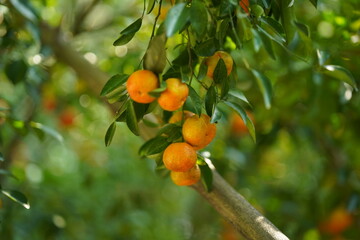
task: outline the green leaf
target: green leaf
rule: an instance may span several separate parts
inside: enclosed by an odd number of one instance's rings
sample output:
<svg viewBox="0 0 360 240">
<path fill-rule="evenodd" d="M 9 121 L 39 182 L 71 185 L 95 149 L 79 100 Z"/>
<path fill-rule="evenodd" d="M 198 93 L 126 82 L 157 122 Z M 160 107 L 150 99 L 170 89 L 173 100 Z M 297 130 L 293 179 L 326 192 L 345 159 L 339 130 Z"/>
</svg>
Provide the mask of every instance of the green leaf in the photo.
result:
<svg viewBox="0 0 360 240">
<path fill-rule="evenodd" d="M 0 151 L 0 161 L 4 161 L 4 157 L 2 153 Z"/>
<path fill-rule="evenodd" d="M 134 107 L 133 102 L 131 99 L 128 103 L 126 113 L 126 122 L 128 127 L 135 135 L 139 136 L 139 129 L 138 122 L 136 114 Z"/>
<path fill-rule="evenodd" d="M 235 88 L 229 90 L 229 94 L 230 96 L 242 101 L 248 104 L 248 106 L 252 107 L 250 103 L 246 97 L 243 93 L 243 92 Z"/>
<path fill-rule="evenodd" d="M 138 32 L 141 27 L 142 23 L 142 18 L 140 18 L 138 19 L 123 30 L 119 33 L 122 35 L 127 35 L 132 34 Z"/>
<path fill-rule="evenodd" d="M 212 116 L 215 109 L 215 108 L 217 101 L 217 95 L 215 87 L 212 84 L 208 90 L 206 94 L 205 101 L 205 107 L 207 115 L 211 117 Z"/>
<path fill-rule="evenodd" d="M 215 53 L 217 49 L 216 42 L 214 38 L 211 38 L 195 46 L 195 51 L 197 55 L 203 57 L 207 57 L 211 56 Z"/>
<path fill-rule="evenodd" d="M 106 132 L 105 137 L 105 146 L 110 146 L 111 143 L 115 132 L 116 130 L 116 122 L 113 122 L 109 127 Z"/>
<path fill-rule="evenodd" d="M 317 8 L 317 4 L 318 0 L 310 0 L 310 1 L 315 7 L 316 8 Z"/>
<path fill-rule="evenodd" d="M 348 84 L 353 87 L 356 91 L 358 91 L 357 84 L 353 76 L 349 70 L 341 66 L 335 65 L 325 65 L 321 68 L 321 72 L 331 77 L 335 78 L 344 82 Z"/>
<path fill-rule="evenodd" d="M 265 105 L 266 108 L 269 109 L 271 108 L 272 90 L 272 88 L 271 81 L 264 75 L 256 70 L 252 69 L 251 71 L 257 81 L 257 83 L 263 96 L 264 101 Z"/>
<path fill-rule="evenodd" d="M 229 83 L 229 79 L 228 77 L 226 78 L 223 80 L 222 79 L 221 86 L 221 94 L 220 99 L 223 99 L 227 97 L 230 87 Z"/>
<path fill-rule="evenodd" d="M 24 207 L 24 208 L 29 209 L 30 209 L 30 205 L 25 195 L 20 192 L 13 190 L 1 190 L 2 193 L 9 198 L 14 201 L 18 203 Z"/>
<path fill-rule="evenodd" d="M 330 56 L 329 52 L 321 51 L 322 50 L 317 49 L 317 53 L 318 61 L 320 66 L 323 66 L 328 59 L 330 58 Z"/>
<path fill-rule="evenodd" d="M 12 173 L 6 170 L 2 169 L 0 169 L 0 175 L 5 175 L 15 178 L 13 179 L 17 179 Z"/>
<path fill-rule="evenodd" d="M 242 119 L 246 126 L 249 131 L 250 134 L 254 141 L 255 143 L 256 141 L 256 136 L 255 129 L 254 125 L 252 121 L 248 116 L 245 110 L 238 104 L 234 102 L 228 101 L 224 101 L 225 104 L 237 112 Z"/>
<path fill-rule="evenodd" d="M 227 18 L 223 20 L 220 25 L 219 29 L 217 33 L 217 39 L 221 42 L 220 45 L 222 45 L 221 43 L 223 42 L 226 36 L 226 34 L 230 24 L 230 20 L 231 19 Z"/>
<path fill-rule="evenodd" d="M 201 81 L 206 75 L 207 73 L 208 67 L 205 63 L 205 61 L 202 61 L 200 65 L 198 74 L 197 79 Z"/>
<path fill-rule="evenodd" d="M 147 14 L 151 13 L 154 8 L 155 4 L 155 0 L 148 0 L 147 10 Z"/>
<path fill-rule="evenodd" d="M 134 38 L 135 33 L 132 33 L 130 34 L 119 35 L 121 36 L 116 40 L 114 41 L 113 46 L 119 46 L 127 44 L 131 39 L 132 41 L 133 36 Z"/>
<path fill-rule="evenodd" d="M 260 18 L 262 19 L 261 24 L 261 26 L 258 26 L 258 30 L 263 33 L 269 38 L 274 41 L 282 45 L 287 41 L 285 39 L 278 30 L 283 31 L 283 29 L 280 30 L 279 25 L 272 24 L 276 21 L 269 21 L 268 18 Z"/>
<path fill-rule="evenodd" d="M 43 133 L 48 135 L 56 139 L 57 141 L 61 142 L 65 141 L 64 140 L 61 134 L 55 130 L 40 123 L 31 121 L 29 124 L 31 128 L 32 127 L 34 129 L 39 130 Z"/>
<path fill-rule="evenodd" d="M 281 35 L 285 34 L 285 32 L 282 26 L 279 22 L 274 19 L 270 17 L 261 17 L 260 20 L 263 24 L 267 25 L 273 29 L 277 34 Z"/>
<path fill-rule="evenodd" d="M 25 62 L 25 61 L 21 59 L 19 60 L 13 61 L 9 63 L 5 66 L 5 73 L 9 80 L 14 84 L 16 84 L 20 82 L 25 80 L 27 74 L 28 66 Z"/>
<path fill-rule="evenodd" d="M 217 108 L 219 107 L 215 107 L 213 114 L 210 121 L 212 123 L 217 123 L 222 117 L 222 112 Z"/>
<path fill-rule="evenodd" d="M 34 9 L 26 3 L 28 2 L 26 1 L 14 0 L 10 0 L 11 3 L 18 12 L 23 16 L 29 20 L 35 23 L 37 23 L 39 18 L 36 13 Z"/>
<path fill-rule="evenodd" d="M 207 192 L 211 192 L 212 191 L 213 179 L 213 175 L 212 171 L 207 164 L 203 165 L 199 165 L 199 167 L 201 171 L 201 180 Z"/>
<path fill-rule="evenodd" d="M 186 101 L 184 104 L 184 110 L 188 110 L 198 115 L 200 115 L 202 111 L 202 106 L 203 102 L 202 100 L 195 90 L 189 85 L 188 84 L 189 92 L 189 96 L 188 96 Z"/>
<path fill-rule="evenodd" d="M 226 80 L 227 76 L 227 69 L 224 60 L 221 58 L 220 58 L 214 70 L 213 77 L 215 83 L 221 83 Z"/>
<path fill-rule="evenodd" d="M 129 76 L 130 75 L 124 74 L 117 74 L 113 76 L 106 82 L 106 83 L 101 91 L 100 96 L 104 96 L 109 93 L 113 91 L 126 82 Z"/>
<path fill-rule="evenodd" d="M 205 6 L 202 2 L 198 1 L 194 1 L 191 6 L 190 17 L 191 24 L 192 28 L 196 34 L 198 38 L 199 38 L 203 37 L 206 33 L 207 26 L 208 20 L 207 11 Z"/>
<path fill-rule="evenodd" d="M 140 147 L 139 151 L 139 155 L 142 157 L 150 156 L 156 154 L 163 152 L 171 143 L 172 142 L 168 142 L 166 137 L 162 136 L 158 136 L 156 137 L 151 139 L 147 141 Z"/>
<path fill-rule="evenodd" d="M 157 98 L 160 97 L 161 93 L 165 91 L 167 87 L 165 85 L 164 87 L 158 88 L 150 92 L 149 91 L 149 95 L 150 95 Z"/>
<path fill-rule="evenodd" d="M 144 61 L 143 63 L 144 69 L 146 69 L 159 74 L 163 71 L 166 65 L 166 38 L 165 34 L 161 34 L 153 37 L 150 42 L 147 50 L 144 57 Z"/>
<path fill-rule="evenodd" d="M 253 30 L 253 33 L 255 36 L 259 36 L 262 42 L 265 49 L 268 53 L 272 59 L 276 60 L 276 57 L 273 48 L 273 46 L 271 41 L 264 33 L 260 31 L 256 32 L 257 31 Z"/>
<path fill-rule="evenodd" d="M 167 15 L 165 20 L 166 36 L 170 37 L 182 29 L 188 22 L 190 18 L 190 13 L 189 8 L 187 8 L 185 3 L 179 3 L 170 9 Z"/>
</svg>

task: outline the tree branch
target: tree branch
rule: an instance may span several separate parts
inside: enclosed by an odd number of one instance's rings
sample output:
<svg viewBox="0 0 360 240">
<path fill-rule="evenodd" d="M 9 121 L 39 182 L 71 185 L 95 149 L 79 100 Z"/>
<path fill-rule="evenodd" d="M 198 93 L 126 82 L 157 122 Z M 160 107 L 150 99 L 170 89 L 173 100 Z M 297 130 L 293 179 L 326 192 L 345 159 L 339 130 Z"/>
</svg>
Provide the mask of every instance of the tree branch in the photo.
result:
<svg viewBox="0 0 360 240">
<path fill-rule="evenodd" d="M 232 223 L 235 227 L 246 239 L 253 240 L 287 240 L 289 239 L 268 220 L 262 215 L 243 197 L 233 188 L 213 169 L 213 189 L 210 193 L 205 190 L 202 184 L 196 184 L 193 188 L 201 194 L 225 219 Z M 109 76 L 87 61 L 67 43 L 58 29 L 54 29 L 45 24 L 41 25 L 43 42 L 50 46 L 53 50 L 57 59 L 63 62 L 73 69 L 80 77 L 88 82 L 90 88 L 95 94 L 99 94 L 101 89 L 108 77 Z M 146 134 L 142 137 L 147 138 L 152 134 L 145 130 Z"/>
</svg>

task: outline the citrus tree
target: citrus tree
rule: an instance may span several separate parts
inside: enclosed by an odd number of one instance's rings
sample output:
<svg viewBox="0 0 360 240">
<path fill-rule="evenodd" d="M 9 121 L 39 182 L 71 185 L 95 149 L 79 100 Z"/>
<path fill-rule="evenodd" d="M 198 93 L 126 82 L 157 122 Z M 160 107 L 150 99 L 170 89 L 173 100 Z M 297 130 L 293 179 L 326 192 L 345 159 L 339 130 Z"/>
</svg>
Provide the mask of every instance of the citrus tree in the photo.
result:
<svg viewBox="0 0 360 240">
<path fill-rule="evenodd" d="M 356 9 L 357 1 L 336 4 L 341 7 L 332 15 L 326 11 L 327 4 L 316 1 L 267 0 L 257 1 L 212 0 L 174 1 L 152 0 L 138 1 L 133 18 L 129 24 L 124 24 L 118 36 L 108 40 L 121 54 L 131 43 L 140 39 L 145 47 L 131 50 L 139 55 L 131 58 L 130 69 L 110 58 L 107 63 L 121 68 L 109 67 L 109 71 L 101 70 L 91 64 L 92 54 L 81 56 L 66 43 L 60 30 L 46 23 L 36 11 L 40 4 L 31 5 L 27 2 L 12 0 L 4 3 L 3 8 L 6 30 L 1 43 L 7 54 L 2 57 L 5 75 L 14 85 L 29 77 L 26 86 L 28 91 L 39 91 L 47 78 L 47 72 L 36 64 L 29 66 L 26 59 L 19 49 L 24 49 L 34 43 L 51 48 L 50 54 L 45 47 L 34 48 L 32 54 L 41 58 L 54 56 L 74 70 L 96 97 L 104 97 L 115 114 L 105 133 L 105 146 L 110 146 L 120 123 L 124 123 L 132 134 L 142 137 L 145 141 L 137 150 L 139 157 L 154 159 L 156 172 L 163 176 L 169 176 L 176 185 L 190 185 L 198 192 L 247 239 L 289 239 L 220 176 L 231 174 L 231 165 L 243 165 L 226 154 L 231 151 L 239 158 L 262 159 L 260 170 L 266 176 L 272 172 L 292 180 L 282 188 L 295 186 L 302 178 L 287 173 L 297 172 L 282 162 L 269 159 L 277 156 L 272 147 L 283 148 L 276 140 L 292 139 L 292 151 L 296 152 L 296 145 L 309 147 L 301 142 L 303 138 L 313 142 L 326 152 L 330 151 L 330 157 L 335 163 L 339 161 L 339 151 L 329 139 L 336 138 L 335 131 L 323 136 L 330 116 L 334 118 L 331 129 L 342 121 L 340 115 L 333 115 L 337 108 L 353 108 L 358 101 L 352 100 L 357 90 L 357 64 L 356 53 L 350 50 L 358 44 L 358 13 L 352 9 Z M 8 112 L 13 106 L 6 106 L 0 109 L 7 122 L 17 131 L 27 134 L 31 130 L 40 135 L 49 134 L 57 138 L 62 137 L 41 123 L 32 120 L 32 112 L 27 119 L 20 119 Z M 340 234 L 353 224 L 351 211 L 337 208 L 327 221 L 322 221 L 319 228 L 327 234 Z M 73 28 L 69 31 L 75 35 L 84 31 L 81 22 L 99 1 L 94 1 L 75 17 Z M 4 194 L 28 207 L 27 199 L 20 192 L 3 190 Z M 69 126 L 73 123 L 75 109 L 67 109 L 61 115 L 62 123 Z M 345 121 L 353 127 L 360 111 L 355 110 L 354 115 Z M 310 230 L 303 238 L 309 239 L 318 233 Z M 24 28 L 25 38 L 12 33 Z M 334 223 L 339 218 L 345 219 L 340 227 Z M 347 201 L 356 201 L 351 190 Z M 349 141 L 356 142 L 354 135 L 346 135 Z M 45 106 L 51 108 L 51 96 Z M 337 40 L 349 45 L 338 46 Z M 230 127 L 231 134 L 226 134 L 226 127 Z M 309 165 L 315 169 L 321 169 L 318 165 Z M 249 172 L 243 170 L 242 174 L 251 176 Z M 350 14 L 346 20 L 344 13 Z M 286 228 L 285 222 L 280 229 Z M 227 165 L 222 159 L 228 159 Z M 111 71 L 112 77 L 107 76 Z"/>
</svg>

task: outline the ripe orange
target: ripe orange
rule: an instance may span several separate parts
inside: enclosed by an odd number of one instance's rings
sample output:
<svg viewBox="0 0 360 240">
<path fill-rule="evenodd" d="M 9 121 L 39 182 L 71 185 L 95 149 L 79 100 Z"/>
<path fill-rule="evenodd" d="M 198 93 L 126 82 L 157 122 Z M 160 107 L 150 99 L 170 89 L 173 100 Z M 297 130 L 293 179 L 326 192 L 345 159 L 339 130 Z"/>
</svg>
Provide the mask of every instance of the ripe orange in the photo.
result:
<svg viewBox="0 0 360 240">
<path fill-rule="evenodd" d="M 240 0 L 239 3 L 239 4 L 244 11 L 249 14 L 249 0 Z"/>
<path fill-rule="evenodd" d="M 327 219 L 320 224 L 320 230 L 323 232 L 335 235 L 339 234 L 348 228 L 353 222 L 353 218 L 351 214 L 343 207 L 339 207 L 333 211 Z"/>
<path fill-rule="evenodd" d="M 172 171 L 179 172 L 184 172 L 190 170 L 196 163 L 197 159 L 197 155 L 195 150 L 188 143 L 182 142 L 178 142 L 180 143 L 173 143 L 168 146 L 165 150 L 163 154 L 163 162 L 166 168 Z"/>
<path fill-rule="evenodd" d="M 179 111 L 175 112 L 171 117 L 170 116 L 169 123 L 174 123 L 182 121 L 183 115 L 184 112 L 184 121 L 188 118 L 193 116 L 195 114 L 189 111 L 185 110 L 186 111 Z"/>
<path fill-rule="evenodd" d="M 181 82 L 181 80 L 176 78 L 170 78 L 166 80 L 166 83 L 167 87 L 165 91 L 161 93 L 160 97 L 158 98 L 158 102 L 161 108 L 168 111 L 174 111 L 180 108 L 184 103 L 189 93 L 189 90 L 186 84 Z"/>
<path fill-rule="evenodd" d="M 213 56 L 208 57 L 205 61 L 205 63 L 208 67 L 207 74 L 208 77 L 213 78 L 214 71 L 217 65 L 220 58 L 224 61 L 227 71 L 227 75 L 230 75 L 233 65 L 233 60 L 231 56 L 231 55 L 226 52 L 222 51 L 216 51 Z"/>
<path fill-rule="evenodd" d="M 196 165 L 189 170 L 185 172 L 178 172 L 172 171 L 170 174 L 170 176 L 172 180 L 176 185 L 183 186 L 187 186 L 192 185 L 199 181 L 201 176 L 201 172 L 199 167 L 195 164 Z"/>
<path fill-rule="evenodd" d="M 126 87 L 131 99 L 139 103 L 149 103 L 155 100 L 155 97 L 150 96 L 148 93 L 159 87 L 159 83 L 158 78 L 154 73 L 148 70 L 138 70 L 131 74 L 127 81 Z"/>
<path fill-rule="evenodd" d="M 195 150 L 201 149 L 205 147 L 212 141 L 215 136 L 216 132 L 216 125 L 210 123 L 210 117 L 204 114 L 201 114 L 201 116 L 195 115 L 185 120 L 182 130 L 183 137 L 186 142 L 193 146 Z"/>
</svg>

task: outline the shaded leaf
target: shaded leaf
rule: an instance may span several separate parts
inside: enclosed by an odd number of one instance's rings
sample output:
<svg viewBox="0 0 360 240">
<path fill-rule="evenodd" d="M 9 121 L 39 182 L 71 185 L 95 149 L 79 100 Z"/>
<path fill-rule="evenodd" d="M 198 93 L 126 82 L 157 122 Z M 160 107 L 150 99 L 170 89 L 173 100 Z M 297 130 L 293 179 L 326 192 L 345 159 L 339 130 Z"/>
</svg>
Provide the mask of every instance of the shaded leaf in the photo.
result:
<svg viewBox="0 0 360 240">
<path fill-rule="evenodd" d="M 170 123 L 171 124 L 167 124 L 160 129 L 157 133 L 158 136 L 163 135 L 165 135 L 169 137 L 171 135 L 175 132 L 180 128 L 181 131 L 181 127 L 176 124 Z"/>
<path fill-rule="evenodd" d="M 140 18 L 138 19 L 123 30 L 119 33 L 122 35 L 127 35 L 132 34 L 138 32 L 141 27 L 142 23 L 142 18 Z"/>
<path fill-rule="evenodd" d="M 230 87 L 229 83 L 229 79 L 228 77 L 224 79 L 223 79 L 221 83 L 221 94 L 220 99 L 224 99 L 228 94 Z"/>
<path fill-rule="evenodd" d="M 327 75 L 342 81 L 348 84 L 353 87 L 356 91 L 358 90 L 356 82 L 353 76 L 349 70 L 343 67 L 336 65 L 325 65 L 321 68 L 321 72 Z"/>
<path fill-rule="evenodd" d="M 212 171 L 207 164 L 203 165 L 199 165 L 199 167 L 201 171 L 201 180 L 207 192 L 211 192 L 212 191 L 213 179 L 213 175 Z"/>
<path fill-rule="evenodd" d="M 164 151 L 171 143 L 172 142 L 168 142 L 166 137 L 162 136 L 158 136 L 156 137 L 151 139 L 147 141 L 140 147 L 139 151 L 139 155 L 143 157 L 144 157 L 160 153 Z"/>
<path fill-rule="evenodd" d="M 25 62 L 25 61 L 21 59 L 19 60 L 13 61 L 9 63 L 5 66 L 5 73 L 9 80 L 14 84 L 16 84 L 20 82 L 25 80 L 27 74 L 28 66 Z"/>
<path fill-rule="evenodd" d="M 173 35 L 182 29 L 188 23 L 190 16 L 190 12 L 185 3 L 179 3 L 170 9 L 166 17 L 165 22 L 166 36 L 169 37 Z"/>
<path fill-rule="evenodd" d="M 225 104 L 237 112 L 242 119 L 246 126 L 249 131 L 250 134 L 254 141 L 255 143 L 256 141 L 256 136 L 255 129 L 254 125 L 252 121 L 249 117 L 244 109 L 238 104 L 234 102 L 228 101 L 224 101 Z"/>
<path fill-rule="evenodd" d="M 127 44 L 131 39 L 132 41 L 133 36 L 134 38 L 135 33 L 131 33 L 131 34 L 120 35 L 120 37 L 118 39 L 114 41 L 113 46 L 119 46 Z"/>
<path fill-rule="evenodd" d="M 272 87 L 271 82 L 265 75 L 261 73 L 256 70 L 252 69 L 251 71 L 256 79 L 261 92 L 262 93 L 266 109 L 270 109 L 271 107 L 272 91 Z"/>
<path fill-rule="evenodd" d="M 11 3 L 16 9 L 22 15 L 29 20 L 36 23 L 37 22 L 39 18 L 37 14 L 36 14 L 34 9 L 27 4 L 26 1 L 14 0 L 10 0 Z"/>
<path fill-rule="evenodd" d="M 280 31 L 284 32 L 283 31 L 282 27 L 281 30 L 279 29 L 280 23 L 279 25 L 275 24 L 274 25 L 275 21 L 270 21 L 268 20 L 272 18 L 260 18 L 262 19 L 261 24 L 261 26 L 258 26 L 258 30 L 263 33 L 269 38 L 274 41 L 282 45 L 286 42 L 285 38 L 282 36 Z"/>
<path fill-rule="evenodd" d="M 208 66 L 205 63 L 205 61 L 202 61 L 199 68 L 198 77 L 197 75 L 198 80 L 202 80 L 206 75 L 208 70 Z"/>
<path fill-rule="evenodd" d="M 165 34 L 161 34 L 163 35 L 158 35 L 153 37 L 150 42 L 147 50 L 144 57 L 144 61 L 143 63 L 144 69 L 146 69 L 159 74 L 163 71 L 166 65 L 166 48 L 165 46 L 166 42 L 166 38 Z"/>
<path fill-rule="evenodd" d="M 103 88 L 100 94 L 100 96 L 104 96 L 109 93 L 113 91 L 120 86 L 126 82 L 129 76 L 130 75 L 124 74 L 117 74 L 113 76 L 112 76 L 106 83 Z"/>
<path fill-rule="evenodd" d="M 320 66 L 324 65 L 326 61 L 330 58 L 330 54 L 328 52 L 322 51 L 318 49 L 317 48 L 317 53 L 318 61 Z"/>
<path fill-rule="evenodd" d="M 276 57 L 274 52 L 272 43 L 270 39 L 262 32 L 261 31 L 255 32 L 255 31 L 253 32 L 256 37 L 257 34 L 260 38 L 262 42 L 265 49 L 268 53 L 272 59 L 276 60 Z"/>
<path fill-rule="evenodd" d="M 25 195 L 18 191 L 14 190 L 1 190 L 2 193 L 9 198 L 14 201 L 18 203 L 24 207 L 24 208 L 29 209 L 30 207 L 30 205 Z"/>
<path fill-rule="evenodd" d="M 109 146 L 111 143 L 116 130 L 116 122 L 113 122 L 109 127 L 106 132 L 105 137 L 105 146 Z"/>
<path fill-rule="evenodd" d="M 0 151 L 0 161 L 4 161 L 4 158 L 2 153 Z"/>
<path fill-rule="evenodd" d="M 215 108 L 217 101 L 217 95 L 215 87 L 212 84 L 208 90 L 206 94 L 205 101 L 205 107 L 207 115 L 211 117 L 212 116 L 215 109 Z"/>
<path fill-rule="evenodd" d="M 15 179 L 17 179 L 12 173 L 6 170 L 2 169 L 0 169 L 0 175 L 4 175 L 12 177 Z"/>
<path fill-rule="evenodd" d="M 203 101 L 202 100 L 195 90 L 189 85 L 188 84 L 189 92 L 189 96 L 188 96 L 186 101 L 184 104 L 184 110 L 189 110 L 190 112 L 194 112 L 195 114 L 200 115 L 202 111 L 202 105 Z"/>
<path fill-rule="evenodd" d="M 221 58 L 220 58 L 214 70 L 213 74 L 213 78 L 215 83 L 221 83 L 226 80 L 227 76 L 227 69 L 224 60 Z"/>
<path fill-rule="evenodd" d="M 126 113 L 126 123 L 128 127 L 135 135 L 139 136 L 139 129 L 138 122 L 136 114 L 134 107 L 133 102 L 131 99 L 130 101 L 128 101 Z"/>
<path fill-rule="evenodd" d="M 316 8 L 317 8 L 317 4 L 318 0 L 310 0 L 310 1 L 315 7 Z"/>
<path fill-rule="evenodd" d="M 216 51 L 217 49 L 216 42 L 214 38 L 211 38 L 195 46 L 195 52 L 196 52 L 198 56 L 204 57 L 208 57 L 213 55 Z"/>
<path fill-rule="evenodd" d="M 215 107 L 213 114 L 210 121 L 212 123 L 217 123 L 222 117 L 222 112 L 217 108 L 219 107 Z"/>
<path fill-rule="evenodd" d="M 191 15 L 190 19 L 192 28 L 199 38 L 204 36 L 206 32 L 208 20 L 207 11 L 205 6 L 202 2 L 198 1 L 194 1 L 191 6 L 190 17 Z"/>
</svg>

